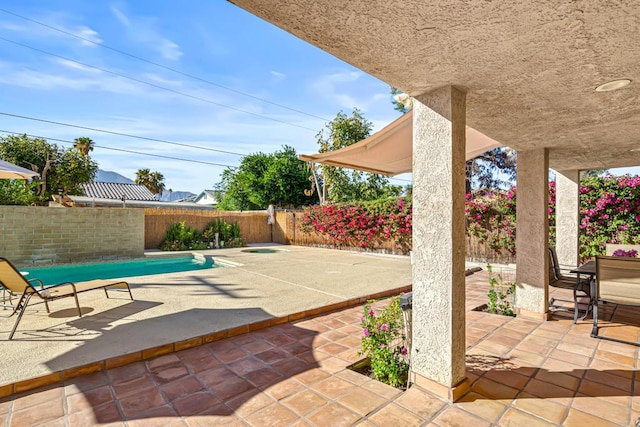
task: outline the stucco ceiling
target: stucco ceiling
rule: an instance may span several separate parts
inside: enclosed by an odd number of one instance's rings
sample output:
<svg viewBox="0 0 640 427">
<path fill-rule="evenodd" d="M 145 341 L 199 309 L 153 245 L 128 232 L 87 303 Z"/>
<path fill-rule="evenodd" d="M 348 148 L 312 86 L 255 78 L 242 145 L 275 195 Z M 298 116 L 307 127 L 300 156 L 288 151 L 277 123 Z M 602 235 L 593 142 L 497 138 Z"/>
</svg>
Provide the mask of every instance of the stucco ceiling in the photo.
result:
<svg viewBox="0 0 640 427">
<path fill-rule="evenodd" d="M 509 1 L 393 0 L 230 0 L 235 4 L 398 88 L 415 96 L 445 85 L 455 85 L 467 91 L 467 124 L 499 142 L 519 150 L 542 147 L 549 147 L 551 167 L 558 170 L 575 169 L 593 169 L 640 165 L 640 3 L 636 0 L 592 0 L 580 1 L 552 0 L 515 0 Z M 597 85 L 619 78 L 631 79 L 632 83 L 626 88 L 611 92 L 595 92 Z"/>
</svg>

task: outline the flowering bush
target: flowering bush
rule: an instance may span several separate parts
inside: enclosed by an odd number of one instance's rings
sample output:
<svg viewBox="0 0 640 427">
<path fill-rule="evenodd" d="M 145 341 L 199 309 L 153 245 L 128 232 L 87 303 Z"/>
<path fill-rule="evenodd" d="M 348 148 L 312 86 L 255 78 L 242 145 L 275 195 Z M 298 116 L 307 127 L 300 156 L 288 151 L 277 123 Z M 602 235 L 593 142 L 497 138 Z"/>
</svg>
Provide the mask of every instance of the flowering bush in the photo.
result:
<svg viewBox="0 0 640 427">
<path fill-rule="evenodd" d="M 411 247 L 411 230 L 412 210 L 411 203 L 402 198 L 398 199 L 385 200 L 356 204 L 333 204 L 309 207 L 305 209 L 299 221 L 301 232 L 315 232 L 321 234 L 326 242 L 337 247 L 349 247 L 372 248 L 379 246 L 384 240 L 393 239 L 394 247 L 406 253 Z"/>
<path fill-rule="evenodd" d="M 370 359 L 373 376 L 378 380 L 395 387 L 405 387 L 407 384 L 409 367 L 407 349 L 404 344 L 405 340 L 402 315 L 398 297 L 394 297 L 390 301 L 389 305 L 380 312 L 377 316 L 369 304 L 365 305 L 361 324 L 363 328 L 362 349 L 361 353 Z"/>
<path fill-rule="evenodd" d="M 580 229 L 581 258 L 587 258 L 605 253 L 606 243 L 635 244 L 640 243 L 640 176 L 633 176 L 627 175 L 618 177 L 608 176 L 601 178 L 582 178 L 580 189 L 581 217 Z"/>
<path fill-rule="evenodd" d="M 490 248 L 498 252 L 504 250 L 515 255 L 515 229 L 516 193 L 514 186 L 509 191 L 492 190 L 480 195 L 466 194 L 465 210 L 467 225 L 467 233 L 478 238 L 479 243 L 486 242 Z"/>
<path fill-rule="evenodd" d="M 612 253 L 612 256 L 619 257 L 630 257 L 634 258 L 638 256 L 638 251 L 633 249 L 629 250 L 618 249 Z"/>
<path fill-rule="evenodd" d="M 402 198 L 358 204 L 314 206 L 305 210 L 300 221 L 302 231 L 320 233 L 326 242 L 338 247 L 351 247 L 374 248 L 386 240 L 392 239 L 395 247 L 405 254 L 411 249 L 412 207 L 410 200 Z M 582 178 L 580 188 L 580 258 L 585 259 L 605 253 L 605 243 L 640 244 L 640 176 L 626 176 L 617 177 L 611 176 Z M 465 208 L 468 234 L 477 238 L 479 243 L 486 242 L 490 248 L 499 253 L 503 250 L 515 255 L 516 213 L 516 186 L 508 190 L 490 190 L 481 194 L 467 194 Z M 549 244 L 554 245 L 556 234 L 556 214 L 555 210 L 556 184 L 552 180 L 549 184 L 548 206 L 549 226 Z"/>
</svg>

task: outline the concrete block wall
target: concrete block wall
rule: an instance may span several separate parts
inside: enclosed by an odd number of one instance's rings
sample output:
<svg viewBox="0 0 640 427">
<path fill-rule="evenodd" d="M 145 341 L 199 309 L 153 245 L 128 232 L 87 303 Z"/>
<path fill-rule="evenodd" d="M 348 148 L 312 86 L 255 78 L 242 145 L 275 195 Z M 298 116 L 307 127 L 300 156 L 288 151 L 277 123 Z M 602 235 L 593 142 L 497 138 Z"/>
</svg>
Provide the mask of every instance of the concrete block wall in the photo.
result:
<svg viewBox="0 0 640 427">
<path fill-rule="evenodd" d="M 143 209 L 130 209 L 86 208 L 71 209 L 51 207 L 0 206 L 0 256 L 5 257 L 18 266 L 28 266 L 135 257 L 144 256 L 145 222 Z"/>
</svg>

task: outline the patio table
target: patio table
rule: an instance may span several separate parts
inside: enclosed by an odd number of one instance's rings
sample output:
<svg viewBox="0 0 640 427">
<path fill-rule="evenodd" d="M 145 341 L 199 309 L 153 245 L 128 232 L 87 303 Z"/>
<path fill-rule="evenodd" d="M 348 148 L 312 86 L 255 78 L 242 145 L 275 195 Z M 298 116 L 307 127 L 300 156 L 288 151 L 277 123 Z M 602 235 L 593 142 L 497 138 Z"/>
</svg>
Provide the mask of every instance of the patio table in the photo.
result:
<svg viewBox="0 0 640 427">
<path fill-rule="evenodd" d="M 574 296 L 579 288 L 581 275 L 585 276 L 589 276 L 590 288 L 589 302 L 586 310 L 584 316 L 579 319 L 584 320 L 587 316 L 590 310 L 592 310 L 594 302 L 594 295 L 596 292 L 594 286 L 596 271 L 596 262 L 592 260 L 585 263 L 574 269 L 570 270 L 570 272 L 576 274 L 576 281 L 574 287 Z M 577 298 L 576 300 L 576 306 L 574 314 L 574 323 L 576 323 L 578 319 L 578 313 Z"/>
</svg>

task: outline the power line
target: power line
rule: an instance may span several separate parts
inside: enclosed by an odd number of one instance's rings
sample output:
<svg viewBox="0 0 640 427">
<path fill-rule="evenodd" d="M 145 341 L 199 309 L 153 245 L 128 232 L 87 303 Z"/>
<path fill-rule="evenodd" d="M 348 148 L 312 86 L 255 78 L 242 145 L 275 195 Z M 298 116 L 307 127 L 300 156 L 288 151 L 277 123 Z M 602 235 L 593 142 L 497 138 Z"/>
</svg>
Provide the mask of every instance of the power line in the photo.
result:
<svg viewBox="0 0 640 427">
<path fill-rule="evenodd" d="M 82 66 L 98 70 L 102 72 L 150 86 L 159 89 L 190 98 L 218 106 L 247 114 L 280 123 L 316 132 L 317 129 L 310 128 L 305 126 L 277 119 L 224 104 L 218 103 L 208 99 L 182 92 L 153 83 L 149 82 L 112 71 L 99 67 L 88 64 L 31 46 L 23 43 L 0 37 L 0 40 L 50 56 L 54 57 L 78 64 Z"/>
<path fill-rule="evenodd" d="M 149 153 L 117 148 L 98 145 L 94 145 L 94 147 L 109 150 L 123 152 L 127 153 L 161 158 L 173 160 L 189 162 L 230 168 L 237 169 L 237 166 L 222 164 L 211 162 L 196 160 L 179 158 L 175 157 Z M 20 135 L 25 135 L 32 138 L 40 138 L 65 143 L 74 144 L 74 141 L 65 140 L 56 138 L 46 137 L 18 132 L 9 131 L 0 129 L 0 132 L 7 134 Z"/>
<path fill-rule="evenodd" d="M 228 151 L 193 145 L 169 141 L 153 138 L 134 135 L 112 131 L 77 125 L 26 116 L 3 112 L 0 112 L 0 115 L 28 120 L 36 121 L 46 123 L 69 127 L 115 135 L 150 141 L 173 145 L 199 149 L 244 157 L 247 155 L 245 154 Z"/>
<path fill-rule="evenodd" d="M 5 13 L 22 19 L 42 26 L 92 44 L 135 59 L 164 69 L 189 78 L 238 94 L 294 112 L 328 122 L 328 119 L 287 106 L 252 95 L 208 80 L 164 65 L 130 53 L 78 35 L 62 29 L 36 20 L 4 9 L 0 7 L 0 11 Z"/>
<path fill-rule="evenodd" d="M 110 134 L 144 140 L 163 143 L 167 144 L 187 147 L 235 155 L 242 157 L 246 157 L 248 155 L 239 153 L 228 151 L 180 143 L 153 138 L 134 135 L 94 128 L 71 124 L 26 116 L 3 112 L 0 112 L 0 115 L 34 121 L 57 125 Z M 238 168 L 234 166 L 194 160 L 182 159 L 152 154 L 96 145 L 93 146 L 97 147 L 112 150 L 164 158 L 208 164 L 218 166 Z M 392 180 L 412 183 L 412 180 L 399 178 L 387 177 Z M 37 137 L 68 143 L 74 143 L 71 141 L 63 140 L 38 136 Z M 11 133 L 20 135 L 25 133 L 5 131 L 0 130 L 2 132 Z M 29 136 L 34 137 L 34 136 L 26 134 Z"/>
</svg>

